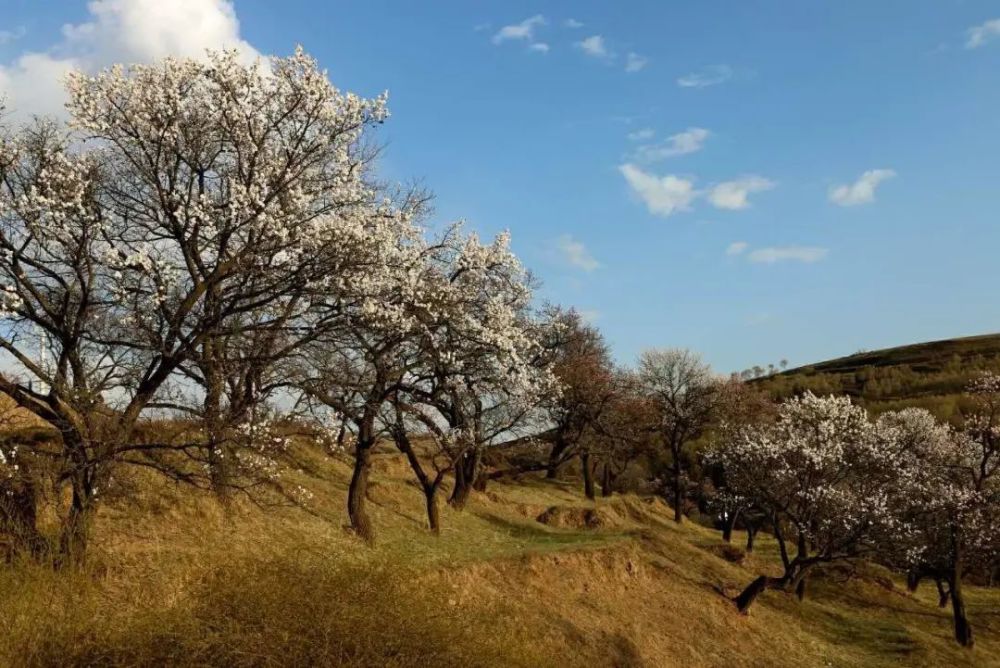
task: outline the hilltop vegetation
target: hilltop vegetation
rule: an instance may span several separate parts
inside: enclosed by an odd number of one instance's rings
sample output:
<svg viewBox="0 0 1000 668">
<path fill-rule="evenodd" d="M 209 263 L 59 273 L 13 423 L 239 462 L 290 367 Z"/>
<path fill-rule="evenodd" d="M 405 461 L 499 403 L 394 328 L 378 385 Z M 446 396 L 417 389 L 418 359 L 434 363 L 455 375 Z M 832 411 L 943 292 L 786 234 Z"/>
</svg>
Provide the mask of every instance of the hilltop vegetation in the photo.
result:
<svg viewBox="0 0 1000 668">
<path fill-rule="evenodd" d="M 778 400 L 797 395 L 809 390 L 817 394 L 845 394 L 875 413 L 911 407 L 925 408 L 940 419 L 956 423 L 974 407 L 963 393 L 970 382 L 982 373 L 1000 371 L 1000 335 L 984 335 L 915 344 L 874 351 L 867 351 L 774 374 L 754 381 Z"/>
</svg>

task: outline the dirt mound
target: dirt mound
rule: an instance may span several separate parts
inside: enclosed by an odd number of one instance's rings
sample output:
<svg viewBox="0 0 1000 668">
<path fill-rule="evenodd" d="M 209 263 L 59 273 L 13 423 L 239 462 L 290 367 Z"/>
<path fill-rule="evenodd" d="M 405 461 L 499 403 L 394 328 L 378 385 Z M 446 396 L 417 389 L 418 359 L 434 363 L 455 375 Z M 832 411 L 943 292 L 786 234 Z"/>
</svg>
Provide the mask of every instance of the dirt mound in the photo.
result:
<svg viewBox="0 0 1000 668">
<path fill-rule="evenodd" d="M 552 506 L 537 516 L 536 520 L 541 523 L 550 526 L 559 528 L 594 529 L 606 527 L 612 524 L 611 519 L 603 509 L 596 508 Z"/>
</svg>

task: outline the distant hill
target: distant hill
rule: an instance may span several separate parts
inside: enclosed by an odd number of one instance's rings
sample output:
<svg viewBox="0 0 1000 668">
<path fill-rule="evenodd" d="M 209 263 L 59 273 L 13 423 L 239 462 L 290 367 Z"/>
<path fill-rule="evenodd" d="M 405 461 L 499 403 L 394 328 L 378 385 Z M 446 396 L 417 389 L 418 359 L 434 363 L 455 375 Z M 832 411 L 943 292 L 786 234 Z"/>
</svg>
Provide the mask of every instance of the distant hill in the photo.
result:
<svg viewBox="0 0 1000 668">
<path fill-rule="evenodd" d="M 915 344 L 856 354 L 789 370 L 751 381 L 765 388 L 777 398 L 784 398 L 810 390 L 818 394 L 848 394 L 875 413 L 911 406 L 925 407 L 942 419 L 959 422 L 964 411 L 970 407 L 970 401 L 962 394 L 969 381 L 985 371 L 1000 371 L 1000 333 Z"/>
</svg>

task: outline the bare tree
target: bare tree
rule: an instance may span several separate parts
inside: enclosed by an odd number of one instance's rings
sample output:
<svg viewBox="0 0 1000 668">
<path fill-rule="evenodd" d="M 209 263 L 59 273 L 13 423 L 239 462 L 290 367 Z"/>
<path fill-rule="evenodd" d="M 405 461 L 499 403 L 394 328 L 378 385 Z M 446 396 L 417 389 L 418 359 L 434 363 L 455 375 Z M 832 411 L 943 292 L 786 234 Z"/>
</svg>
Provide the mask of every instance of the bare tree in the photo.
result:
<svg viewBox="0 0 1000 668">
<path fill-rule="evenodd" d="M 685 447 L 704 433 L 711 423 L 721 400 L 721 382 L 713 376 L 709 367 L 696 353 L 681 349 L 646 350 L 639 358 L 638 375 L 642 390 L 654 404 L 657 416 L 656 430 L 659 436 L 661 447 L 669 454 L 675 517 L 676 522 L 682 522 L 685 494 Z"/>
</svg>

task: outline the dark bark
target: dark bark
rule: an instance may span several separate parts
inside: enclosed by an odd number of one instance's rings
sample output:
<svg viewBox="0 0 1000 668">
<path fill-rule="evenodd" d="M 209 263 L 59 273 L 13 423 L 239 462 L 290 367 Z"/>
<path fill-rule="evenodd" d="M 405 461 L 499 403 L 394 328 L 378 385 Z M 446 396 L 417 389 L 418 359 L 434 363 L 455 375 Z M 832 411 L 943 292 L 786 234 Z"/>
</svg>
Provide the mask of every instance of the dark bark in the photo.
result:
<svg viewBox="0 0 1000 668">
<path fill-rule="evenodd" d="M 725 542 L 730 543 L 732 539 L 732 535 L 740 512 L 736 511 L 731 513 L 727 513 L 723 520 L 722 537 Z"/>
<path fill-rule="evenodd" d="M 682 473 L 679 458 L 679 451 L 674 451 L 675 461 L 673 468 L 674 486 L 674 521 L 681 524 L 683 517 L 683 513 L 682 508 L 684 495 L 681 484 L 682 480 Z"/>
<path fill-rule="evenodd" d="M 758 530 L 756 526 L 752 524 L 747 524 L 747 530 L 746 553 L 752 553 L 754 548 L 755 537 Z"/>
<path fill-rule="evenodd" d="M 596 496 L 594 482 L 594 476 L 593 465 L 589 453 L 583 453 L 581 456 L 581 462 L 584 487 L 584 492 L 587 499 L 594 500 Z"/>
<path fill-rule="evenodd" d="M 550 451 L 549 456 L 546 474 L 546 479 L 556 479 L 559 473 L 559 469 L 563 461 L 562 457 L 568 448 L 568 443 L 562 438 L 558 438 Z"/>
<path fill-rule="evenodd" d="M 439 471 L 435 478 L 430 478 L 416 454 L 408 437 L 403 420 L 402 412 L 397 412 L 397 422 L 393 430 L 393 436 L 399 450 L 404 453 L 413 471 L 417 478 L 424 493 L 429 529 L 437 536 L 440 532 L 440 518 L 437 494 L 444 476 L 445 471 Z"/>
<path fill-rule="evenodd" d="M 456 465 L 454 474 L 455 484 L 449 499 L 449 504 L 458 511 L 464 509 L 475 486 L 481 455 L 477 448 L 463 454 Z"/>
<path fill-rule="evenodd" d="M 611 497 L 613 494 L 613 490 L 614 478 L 611 469 L 611 465 L 608 463 L 604 463 L 602 470 L 602 476 L 601 487 L 602 497 Z"/>
<path fill-rule="evenodd" d="M 370 466 L 371 444 L 359 438 L 355 453 L 354 468 L 348 492 L 348 514 L 353 531 L 367 543 L 374 543 L 375 536 L 374 528 L 365 510 Z"/>
<path fill-rule="evenodd" d="M 939 607 L 944 608 L 947 606 L 950 599 L 950 593 L 949 589 L 945 587 L 945 582 L 940 578 L 936 578 L 936 584 L 939 597 Z"/>
<path fill-rule="evenodd" d="M 956 560 L 955 568 L 949 578 L 949 584 L 953 613 L 955 637 L 957 642 L 964 647 L 972 647 L 974 643 L 973 632 L 967 616 L 967 612 L 962 587 L 962 569 L 960 560 Z"/>
<path fill-rule="evenodd" d="M 773 578 L 768 576 L 762 575 L 749 584 L 740 595 L 736 597 L 735 602 L 737 609 L 742 613 L 746 614 L 753 603 L 754 603 L 758 596 L 768 589 L 777 587 L 783 582 L 783 578 Z"/>
<path fill-rule="evenodd" d="M 761 593 L 769 589 L 773 589 L 785 591 L 792 589 L 798 594 L 805 591 L 805 579 L 809 571 L 817 562 L 812 560 L 802 563 L 796 558 L 786 569 L 784 574 L 778 578 L 762 575 L 749 584 L 742 593 L 733 600 L 741 613 L 746 613 Z"/>
<path fill-rule="evenodd" d="M 85 559 L 88 544 L 93 495 L 85 480 L 74 480 L 72 492 L 71 506 L 64 520 L 60 536 L 58 565 L 65 565 L 82 564 Z"/>
<path fill-rule="evenodd" d="M 437 499 L 437 495 L 438 485 L 432 485 L 424 488 L 425 497 L 429 528 L 432 533 L 436 535 L 440 535 L 440 520 L 439 509 Z"/>
</svg>

